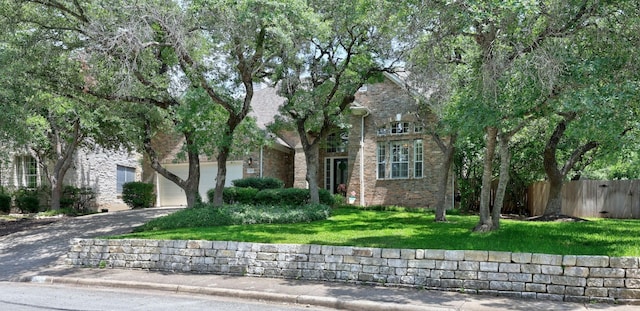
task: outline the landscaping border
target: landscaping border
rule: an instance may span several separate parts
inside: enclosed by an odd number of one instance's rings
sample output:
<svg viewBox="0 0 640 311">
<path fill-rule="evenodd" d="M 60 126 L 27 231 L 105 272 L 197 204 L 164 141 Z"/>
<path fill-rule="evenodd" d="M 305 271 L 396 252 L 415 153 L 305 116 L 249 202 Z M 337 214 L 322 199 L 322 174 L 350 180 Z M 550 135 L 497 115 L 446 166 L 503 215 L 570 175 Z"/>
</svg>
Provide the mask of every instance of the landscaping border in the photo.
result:
<svg viewBox="0 0 640 311">
<path fill-rule="evenodd" d="M 640 304 L 640 257 L 628 257 L 558 255 L 488 251 L 413 249 L 390 249 L 359 247 L 312 245 L 272 244 L 223 241 L 149 240 L 72 239 L 66 261 L 69 265 L 111 268 L 142 269 L 183 272 L 222 274 L 344 282 L 444 290 L 522 298 L 577 302 L 599 302 Z"/>
</svg>

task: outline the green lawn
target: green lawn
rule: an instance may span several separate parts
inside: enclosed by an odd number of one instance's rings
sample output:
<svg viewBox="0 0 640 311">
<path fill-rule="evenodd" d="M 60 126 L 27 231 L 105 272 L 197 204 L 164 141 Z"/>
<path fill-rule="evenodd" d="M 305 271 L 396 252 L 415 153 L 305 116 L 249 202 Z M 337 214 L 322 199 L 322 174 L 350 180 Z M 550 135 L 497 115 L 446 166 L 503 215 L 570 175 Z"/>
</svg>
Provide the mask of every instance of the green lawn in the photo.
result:
<svg viewBox="0 0 640 311">
<path fill-rule="evenodd" d="M 627 256 L 640 256 L 640 220 L 626 220 L 594 219 L 588 222 L 528 222 L 512 220 L 503 220 L 499 231 L 487 234 L 472 233 L 470 229 L 478 223 L 477 216 L 448 215 L 448 223 L 435 223 L 433 212 L 423 212 L 368 211 L 348 208 L 333 209 L 332 216 L 327 220 L 314 222 L 282 225 L 278 224 L 239 225 L 140 232 L 116 237 L 123 238 L 201 240 L 221 240 L 268 243 L 338 245 L 351 246 L 393 248 L 464 250 L 485 250 L 555 254 Z"/>
</svg>

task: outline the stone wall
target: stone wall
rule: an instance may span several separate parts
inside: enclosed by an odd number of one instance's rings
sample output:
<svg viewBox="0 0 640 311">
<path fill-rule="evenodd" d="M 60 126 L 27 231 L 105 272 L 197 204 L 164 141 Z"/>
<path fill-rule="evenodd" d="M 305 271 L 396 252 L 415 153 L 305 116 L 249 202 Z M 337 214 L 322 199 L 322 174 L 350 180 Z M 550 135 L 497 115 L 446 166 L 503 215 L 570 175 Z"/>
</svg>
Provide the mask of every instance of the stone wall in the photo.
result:
<svg viewBox="0 0 640 311">
<path fill-rule="evenodd" d="M 72 239 L 66 263 L 77 266 L 84 266 L 157 270 L 202 273 L 246 275 L 252 276 L 347 282 L 447 290 L 522 298 L 580 302 L 597 301 L 640 304 L 640 258 L 634 257 L 584 256 L 480 251 L 393 249 L 309 245 L 286 245 L 217 241 L 187 241 Z"/>
</svg>

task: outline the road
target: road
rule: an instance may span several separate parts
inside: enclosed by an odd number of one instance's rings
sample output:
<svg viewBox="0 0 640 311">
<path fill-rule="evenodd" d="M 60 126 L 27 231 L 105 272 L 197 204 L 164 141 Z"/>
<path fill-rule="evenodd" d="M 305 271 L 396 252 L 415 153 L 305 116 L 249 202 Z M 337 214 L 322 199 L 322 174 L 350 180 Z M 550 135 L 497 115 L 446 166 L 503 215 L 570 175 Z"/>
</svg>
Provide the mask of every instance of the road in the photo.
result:
<svg viewBox="0 0 640 311">
<path fill-rule="evenodd" d="M 54 268 L 61 265 L 68 249 L 70 238 L 90 238 L 125 233 L 153 218 L 168 214 L 177 210 L 177 208 L 153 208 L 122 211 L 111 213 L 103 213 L 73 218 L 68 218 L 46 225 L 37 227 L 24 231 L 17 232 L 0 237 L 0 281 L 16 280 L 22 277 L 34 275 L 45 270 Z"/>
<path fill-rule="evenodd" d="M 49 285 L 40 285 L 29 283 L 12 283 L 0 282 L 0 310 L 25 311 L 60 310 L 67 311 L 147 310 L 162 311 L 199 311 L 203 310 L 222 311 L 246 311 L 250 310 L 273 311 L 317 311 L 329 309 L 272 303 L 250 302 L 225 298 L 190 294 L 186 295 L 167 292 L 159 292 L 127 289 L 125 290 L 94 288 L 68 287 Z"/>
</svg>

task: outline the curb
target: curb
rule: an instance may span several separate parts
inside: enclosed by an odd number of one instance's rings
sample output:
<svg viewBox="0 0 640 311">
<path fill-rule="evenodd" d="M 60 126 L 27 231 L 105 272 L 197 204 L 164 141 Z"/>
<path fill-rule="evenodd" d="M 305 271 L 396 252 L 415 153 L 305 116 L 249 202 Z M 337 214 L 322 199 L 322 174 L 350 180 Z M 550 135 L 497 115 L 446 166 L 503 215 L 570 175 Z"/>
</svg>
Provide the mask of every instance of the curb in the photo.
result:
<svg viewBox="0 0 640 311">
<path fill-rule="evenodd" d="M 206 287 L 129 281 L 108 280 L 65 277 L 41 276 L 32 276 L 30 277 L 22 277 L 17 280 L 19 282 L 43 284 L 66 284 L 78 286 L 94 286 L 151 290 L 166 291 L 180 293 L 186 293 L 235 298 L 251 300 L 275 302 L 323 307 L 342 310 L 359 311 L 451 311 L 456 309 L 440 307 L 417 306 L 361 300 L 346 300 L 329 297 L 314 296 L 271 293 L 256 291 Z"/>
</svg>

